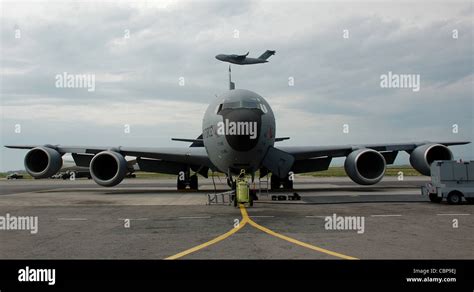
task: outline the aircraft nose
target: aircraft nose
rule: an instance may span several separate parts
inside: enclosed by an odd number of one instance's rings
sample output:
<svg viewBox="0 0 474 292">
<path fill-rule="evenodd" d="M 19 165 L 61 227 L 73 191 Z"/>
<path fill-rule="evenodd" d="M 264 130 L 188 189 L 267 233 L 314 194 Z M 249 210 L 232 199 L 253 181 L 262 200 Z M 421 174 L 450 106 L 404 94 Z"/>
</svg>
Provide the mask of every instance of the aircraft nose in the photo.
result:
<svg viewBox="0 0 474 292">
<path fill-rule="evenodd" d="M 222 60 L 223 59 L 223 55 L 221 54 L 217 55 L 214 57 L 219 60 Z"/>
<path fill-rule="evenodd" d="M 224 134 L 228 143 L 234 150 L 241 151 L 248 151 L 252 149 L 257 145 L 259 138 L 262 120 L 261 117 L 262 113 L 260 110 L 243 108 L 239 108 L 223 113 L 223 120 L 229 131 Z"/>
</svg>

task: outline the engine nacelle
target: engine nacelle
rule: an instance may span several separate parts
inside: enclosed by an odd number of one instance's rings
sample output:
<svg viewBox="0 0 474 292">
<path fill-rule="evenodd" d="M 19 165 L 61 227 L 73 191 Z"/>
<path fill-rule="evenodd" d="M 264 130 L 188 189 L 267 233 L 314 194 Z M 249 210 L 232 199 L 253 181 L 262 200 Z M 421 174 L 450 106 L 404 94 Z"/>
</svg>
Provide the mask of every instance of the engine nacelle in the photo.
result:
<svg viewBox="0 0 474 292">
<path fill-rule="evenodd" d="M 386 166 L 386 162 L 384 157 L 378 152 L 374 150 L 370 149 L 360 149 L 352 152 L 347 156 L 344 165 L 346 173 L 353 181 L 359 184 L 364 185 L 371 185 L 379 182 L 383 177 L 385 172 Z"/>
<path fill-rule="evenodd" d="M 102 186 L 109 187 L 114 186 L 120 183 L 124 178 L 128 170 L 127 166 L 127 162 L 123 156 L 119 153 L 112 151 L 102 151 L 93 157 L 90 163 L 90 172 L 93 179 L 96 183 Z"/>
<path fill-rule="evenodd" d="M 428 176 L 430 175 L 430 166 L 433 161 L 438 160 L 452 160 L 453 156 L 451 150 L 447 147 L 443 145 L 439 144 L 426 144 L 418 147 L 414 149 L 410 155 L 410 163 L 412 167 L 422 174 Z"/>
<path fill-rule="evenodd" d="M 31 149 L 26 155 L 24 161 L 25 170 L 34 178 L 47 178 L 52 176 L 58 172 L 61 168 L 63 163 L 62 157 L 60 153 L 54 149 L 42 146 Z"/>
</svg>

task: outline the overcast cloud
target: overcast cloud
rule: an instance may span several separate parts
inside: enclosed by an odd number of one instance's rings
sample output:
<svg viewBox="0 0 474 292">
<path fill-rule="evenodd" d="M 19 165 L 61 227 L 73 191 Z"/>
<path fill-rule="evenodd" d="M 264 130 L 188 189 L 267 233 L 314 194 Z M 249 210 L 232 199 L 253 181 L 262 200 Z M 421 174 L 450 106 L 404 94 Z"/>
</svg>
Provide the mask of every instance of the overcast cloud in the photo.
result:
<svg viewBox="0 0 474 292">
<path fill-rule="evenodd" d="M 217 61 L 214 56 L 220 53 L 247 53 L 256 57 L 269 48 L 277 51 L 268 64 L 251 66 L 232 66 L 234 80 L 238 88 L 250 89 L 264 96 L 272 106 L 277 118 L 277 136 L 290 136 L 291 140 L 278 145 L 317 145 L 389 142 L 474 140 L 473 23 L 473 2 L 436 2 L 426 1 L 392 2 L 380 1 L 360 2 L 230 1 L 214 2 L 173 0 L 156 2 L 82 2 L 78 1 L 38 2 L 2 2 L 1 29 L 1 144 L 47 144 L 158 146 L 188 146 L 182 143 L 169 141 L 171 137 L 196 138 L 201 132 L 202 116 L 209 102 L 227 89 L 227 64 Z M 389 71 L 400 74 L 420 74 L 421 84 L 419 93 L 408 89 L 380 88 L 380 76 Z M 95 92 L 83 88 L 55 88 L 55 76 L 64 72 L 75 74 L 95 74 Z M 21 169 L 25 151 L 1 149 L 1 170 Z M 474 147 L 470 146 L 452 147 L 456 158 L 474 159 Z M 407 155 L 400 155 L 397 163 L 406 163 Z M 124 133 L 124 124 L 130 124 L 131 133 Z M 343 29 L 349 30 L 349 39 L 343 38 Z M 349 133 L 343 133 L 343 124 L 349 124 Z M 15 133 L 15 125 L 21 125 L 21 133 Z M 458 124 L 458 133 L 453 133 L 453 124 Z M 294 86 L 289 86 L 288 79 L 294 77 Z M 453 38 L 453 30 L 458 30 L 458 39 Z M 184 86 L 179 86 L 180 78 L 184 78 Z M 22 38 L 14 38 L 19 31 Z M 129 30 L 130 38 L 124 37 Z"/>
</svg>

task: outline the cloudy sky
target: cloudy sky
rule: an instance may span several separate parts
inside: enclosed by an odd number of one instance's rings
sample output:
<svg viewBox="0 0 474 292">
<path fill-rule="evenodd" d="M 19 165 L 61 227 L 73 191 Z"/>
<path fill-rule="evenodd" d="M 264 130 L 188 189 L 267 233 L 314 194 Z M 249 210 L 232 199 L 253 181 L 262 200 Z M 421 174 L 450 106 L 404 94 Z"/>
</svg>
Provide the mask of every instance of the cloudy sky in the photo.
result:
<svg viewBox="0 0 474 292">
<path fill-rule="evenodd" d="M 474 140 L 473 114 L 474 108 L 473 55 L 473 2 L 392 1 L 317 1 L 239 1 L 213 2 L 172 0 L 155 2 L 58 1 L 54 2 L 1 2 L 1 144 L 41 144 L 157 146 L 188 146 L 182 143 L 169 141 L 171 137 L 196 138 L 201 132 L 202 116 L 209 102 L 227 89 L 227 64 L 217 61 L 214 56 L 221 53 L 249 54 L 256 57 L 269 48 L 277 51 L 268 64 L 251 66 L 233 66 L 233 78 L 238 87 L 253 90 L 266 98 L 272 106 L 277 120 L 277 136 L 292 136 L 290 140 L 279 145 L 318 145 L 424 141 Z M 420 74 L 420 89 L 417 93 L 408 88 L 381 88 L 380 77 L 390 71 L 396 74 Z M 56 88 L 56 74 L 94 74 L 96 91 L 90 92 L 85 88 Z M 1 149 L 1 170 L 22 169 L 25 151 Z M 452 148 L 457 158 L 474 159 L 474 149 L 472 145 Z M 406 163 L 408 155 L 400 154 L 397 163 Z M 349 125 L 349 133 L 342 132 L 344 124 Z M 126 124 L 130 125 L 130 133 L 123 132 Z"/>
</svg>

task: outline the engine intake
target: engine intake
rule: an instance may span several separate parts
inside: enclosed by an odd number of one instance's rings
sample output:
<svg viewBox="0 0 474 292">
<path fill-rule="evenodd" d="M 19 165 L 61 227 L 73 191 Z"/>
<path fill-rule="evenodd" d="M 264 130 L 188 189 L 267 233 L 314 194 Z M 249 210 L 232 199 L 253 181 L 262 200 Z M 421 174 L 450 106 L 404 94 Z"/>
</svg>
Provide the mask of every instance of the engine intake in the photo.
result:
<svg viewBox="0 0 474 292">
<path fill-rule="evenodd" d="M 418 147 L 414 149 L 410 155 L 410 163 L 412 167 L 422 174 L 428 176 L 431 174 L 430 167 L 431 163 L 436 160 L 452 160 L 453 156 L 451 150 L 447 147 L 443 145 L 439 144 L 426 144 Z"/>
<path fill-rule="evenodd" d="M 126 159 L 119 153 L 112 151 L 102 151 L 93 157 L 90 164 L 90 172 L 92 177 L 96 183 L 102 186 L 109 187 L 115 186 L 121 182 L 124 178 L 128 171 Z"/>
<path fill-rule="evenodd" d="M 386 164 L 385 158 L 378 152 L 374 150 L 370 149 L 360 149 L 352 152 L 348 155 L 345 161 L 344 165 L 346 173 L 353 181 L 359 184 L 364 185 L 371 185 L 379 182 L 383 177 L 385 172 Z"/>
<path fill-rule="evenodd" d="M 31 149 L 26 155 L 24 161 L 25 170 L 34 178 L 47 178 L 52 176 L 58 172 L 61 169 L 63 161 L 60 153 L 54 149 L 42 146 Z"/>
</svg>

